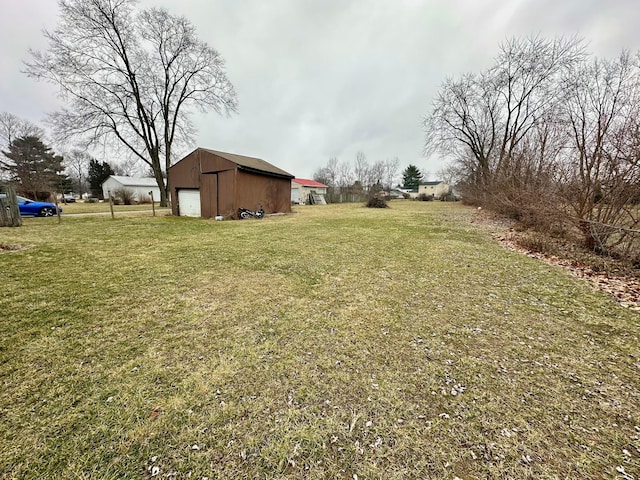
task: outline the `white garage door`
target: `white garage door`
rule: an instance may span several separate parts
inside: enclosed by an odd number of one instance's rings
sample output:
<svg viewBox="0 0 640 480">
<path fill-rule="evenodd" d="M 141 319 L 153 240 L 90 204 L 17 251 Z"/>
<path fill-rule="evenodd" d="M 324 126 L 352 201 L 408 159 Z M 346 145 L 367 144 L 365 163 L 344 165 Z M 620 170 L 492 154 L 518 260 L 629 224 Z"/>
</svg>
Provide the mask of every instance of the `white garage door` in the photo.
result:
<svg viewBox="0 0 640 480">
<path fill-rule="evenodd" d="M 180 216 L 201 217 L 200 191 L 196 189 L 178 189 L 178 205 Z"/>
</svg>

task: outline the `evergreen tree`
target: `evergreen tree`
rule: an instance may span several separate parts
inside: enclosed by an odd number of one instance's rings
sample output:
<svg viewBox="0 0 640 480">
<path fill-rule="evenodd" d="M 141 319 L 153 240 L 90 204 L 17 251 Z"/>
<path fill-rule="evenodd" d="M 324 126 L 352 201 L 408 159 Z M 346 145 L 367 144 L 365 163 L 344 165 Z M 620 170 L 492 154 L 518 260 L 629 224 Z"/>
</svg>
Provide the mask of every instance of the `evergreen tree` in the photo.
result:
<svg viewBox="0 0 640 480">
<path fill-rule="evenodd" d="M 110 175 L 114 175 L 115 173 L 111 165 L 104 161 L 101 163 L 94 159 L 91 159 L 89 163 L 88 174 L 88 180 L 92 197 L 103 198 L 102 188 L 102 184 Z"/>
<path fill-rule="evenodd" d="M 410 164 L 403 172 L 403 184 L 404 188 L 408 188 L 417 189 L 422 180 L 423 176 L 419 169 L 415 166 Z"/>
<path fill-rule="evenodd" d="M 2 152 L 7 160 L 0 160 L 0 166 L 10 181 L 16 184 L 17 189 L 31 193 L 34 199 L 38 199 L 38 192 L 50 192 L 65 183 L 66 176 L 62 174 L 64 169 L 62 156 L 56 154 L 36 136 L 25 136 L 14 139 L 9 146 L 9 150 Z"/>
</svg>

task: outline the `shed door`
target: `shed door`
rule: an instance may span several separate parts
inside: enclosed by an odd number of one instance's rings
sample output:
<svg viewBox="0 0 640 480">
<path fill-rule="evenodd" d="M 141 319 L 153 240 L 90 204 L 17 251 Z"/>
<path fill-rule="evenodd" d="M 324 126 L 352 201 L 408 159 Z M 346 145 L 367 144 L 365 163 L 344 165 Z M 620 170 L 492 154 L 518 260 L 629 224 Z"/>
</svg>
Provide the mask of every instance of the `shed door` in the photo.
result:
<svg viewBox="0 0 640 480">
<path fill-rule="evenodd" d="M 299 193 L 299 188 L 292 188 L 291 191 L 291 201 L 295 203 L 299 203 L 300 198 Z"/>
<path fill-rule="evenodd" d="M 194 189 L 178 189 L 178 202 L 179 216 L 201 217 L 201 209 L 200 190 Z"/>
</svg>

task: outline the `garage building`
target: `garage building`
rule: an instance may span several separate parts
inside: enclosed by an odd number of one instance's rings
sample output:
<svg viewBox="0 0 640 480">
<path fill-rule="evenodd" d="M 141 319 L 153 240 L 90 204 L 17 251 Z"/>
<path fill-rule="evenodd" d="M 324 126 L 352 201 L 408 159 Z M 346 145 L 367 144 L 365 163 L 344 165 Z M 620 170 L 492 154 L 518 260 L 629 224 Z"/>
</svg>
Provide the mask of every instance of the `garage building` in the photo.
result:
<svg viewBox="0 0 640 480">
<path fill-rule="evenodd" d="M 117 196 L 118 189 L 129 190 L 134 197 L 136 201 L 140 202 L 146 200 L 150 200 L 150 192 L 153 192 L 153 198 L 155 202 L 160 202 L 160 190 L 154 177 L 135 177 L 111 175 L 102 184 L 103 198 L 108 200 L 110 191 L 113 196 Z"/>
<path fill-rule="evenodd" d="M 217 216 L 232 217 L 240 207 L 255 210 L 263 208 L 266 213 L 291 212 L 290 194 L 293 175 L 261 159 L 202 148 L 198 148 L 169 168 L 168 177 L 172 202 L 172 213 L 176 215 L 209 218 Z"/>
</svg>

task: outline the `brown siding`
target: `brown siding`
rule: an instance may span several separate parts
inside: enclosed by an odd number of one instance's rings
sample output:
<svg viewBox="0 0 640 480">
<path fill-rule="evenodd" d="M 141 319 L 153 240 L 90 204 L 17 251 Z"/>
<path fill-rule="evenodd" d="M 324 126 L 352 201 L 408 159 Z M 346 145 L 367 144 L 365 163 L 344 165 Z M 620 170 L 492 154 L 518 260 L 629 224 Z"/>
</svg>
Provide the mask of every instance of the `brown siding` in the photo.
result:
<svg viewBox="0 0 640 480">
<path fill-rule="evenodd" d="M 262 207 L 266 213 L 287 212 L 291 212 L 291 205 L 290 196 L 291 194 L 290 179 L 285 179 L 238 171 L 236 196 L 239 207 L 248 208 L 254 210 Z"/>
<path fill-rule="evenodd" d="M 217 187 L 217 174 L 203 174 L 201 178 L 201 216 L 204 218 L 211 218 L 217 216 L 217 198 L 218 194 Z"/>
<path fill-rule="evenodd" d="M 236 169 L 229 171 L 223 171 L 218 174 L 219 179 L 218 182 L 220 203 L 219 208 L 220 215 L 227 217 L 231 217 L 234 216 L 237 210 L 234 193 L 235 189 L 235 185 Z"/>
<path fill-rule="evenodd" d="M 177 192 L 180 188 L 199 189 L 201 200 L 201 214 L 203 218 L 211 218 L 217 215 L 234 216 L 239 207 L 255 210 L 262 207 L 266 213 L 290 212 L 291 179 L 240 171 L 237 164 L 206 150 L 197 149 L 169 168 L 169 175 L 173 215 L 180 215 Z"/>
</svg>

